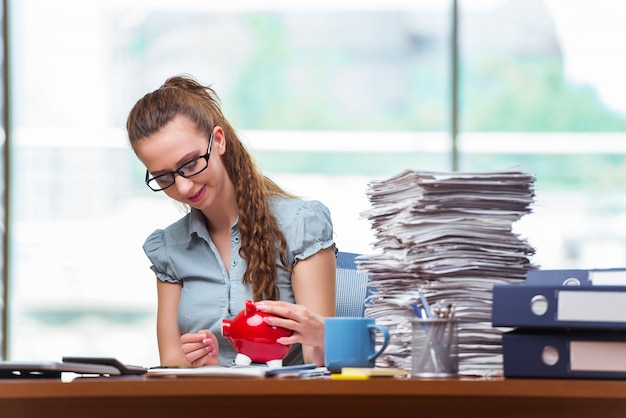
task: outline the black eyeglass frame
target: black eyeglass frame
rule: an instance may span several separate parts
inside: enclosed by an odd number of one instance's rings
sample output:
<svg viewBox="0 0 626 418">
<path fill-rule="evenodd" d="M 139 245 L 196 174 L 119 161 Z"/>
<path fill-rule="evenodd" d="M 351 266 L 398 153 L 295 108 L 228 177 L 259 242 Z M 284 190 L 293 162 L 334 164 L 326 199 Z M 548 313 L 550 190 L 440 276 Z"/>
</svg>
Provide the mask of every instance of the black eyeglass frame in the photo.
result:
<svg viewBox="0 0 626 418">
<path fill-rule="evenodd" d="M 174 185 L 175 183 L 176 174 L 180 175 L 181 177 L 188 178 L 192 177 L 204 171 L 208 166 L 208 162 L 211 154 L 211 150 L 213 141 L 213 133 L 211 133 L 208 148 L 206 153 L 200 156 L 196 157 L 189 161 L 183 164 L 178 168 L 176 170 L 161 174 L 157 176 L 151 177 L 149 172 L 150 171 L 146 170 L 145 180 L 145 184 L 152 190 L 156 192 L 164 190 Z M 191 174 L 187 175 L 183 172 L 183 168 L 188 165 L 201 159 L 205 159 L 206 163 L 205 167 L 198 171 Z M 165 176 L 169 176 L 172 175 L 172 183 L 164 187 L 156 189 L 150 186 L 150 182 L 157 180 L 158 185 L 158 178 Z"/>
</svg>

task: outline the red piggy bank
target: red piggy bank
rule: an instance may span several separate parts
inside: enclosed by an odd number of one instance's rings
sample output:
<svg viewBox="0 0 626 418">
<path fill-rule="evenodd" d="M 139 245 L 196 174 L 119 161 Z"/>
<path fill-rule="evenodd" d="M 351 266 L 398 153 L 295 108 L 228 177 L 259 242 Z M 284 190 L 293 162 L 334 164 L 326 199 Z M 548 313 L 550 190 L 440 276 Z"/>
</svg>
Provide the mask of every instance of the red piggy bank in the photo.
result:
<svg viewBox="0 0 626 418">
<path fill-rule="evenodd" d="M 293 332 L 284 328 L 272 326 L 264 322 L 263 318 L 271 315 L 257 310 L 253 301 L 247 300 L 244 309 L 231 320 L 227 319 L 222 319 L 222 334 L 234 347 L 238 354 L 235 360 L 235 365 L 248 365 L 252 363 L 266 363 L 271 367 L 282 367 L 282 360 L 290 350 L 290 346 L 275 342 L 278 338 L 290 336 Z"/>
</svg>

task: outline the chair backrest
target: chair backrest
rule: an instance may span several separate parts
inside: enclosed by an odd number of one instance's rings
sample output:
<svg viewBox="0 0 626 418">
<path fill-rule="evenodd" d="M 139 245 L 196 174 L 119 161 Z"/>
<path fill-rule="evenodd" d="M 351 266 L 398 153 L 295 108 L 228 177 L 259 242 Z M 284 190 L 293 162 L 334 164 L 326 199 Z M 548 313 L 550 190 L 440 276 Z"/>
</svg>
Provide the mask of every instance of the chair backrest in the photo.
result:
<svg viewBox="0 0 626 418">
<path fill-rule="evenodd" d="M 365 309 L 365 301 L 368 294 L 368 289 L 367 285 L 368 277 L 367 275 L 357 270 L 357 266 L 355 262 L 355 258 L 358 254 L 346 252 L 337 252 L 337 259 L 336 282 L 336 317 L 363 317 Z"/>
</svg>

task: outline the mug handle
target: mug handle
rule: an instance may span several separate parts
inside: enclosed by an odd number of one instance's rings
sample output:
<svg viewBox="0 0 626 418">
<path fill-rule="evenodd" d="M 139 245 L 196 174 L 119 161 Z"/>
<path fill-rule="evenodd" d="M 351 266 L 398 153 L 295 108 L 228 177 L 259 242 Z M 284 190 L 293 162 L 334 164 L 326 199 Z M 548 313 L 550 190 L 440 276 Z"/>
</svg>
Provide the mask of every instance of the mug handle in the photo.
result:
<svg viewBox="0 0 626 418">
<path fill-rule="evenodd" d="M 368 361 L 372 361 L 378 357 L 387 347 L 389 343 L 390 337 L 389 332 L 387 328 L 383 326 L 374 324 L 369 324 L 368 327 L 370 330 L 370 332 L 375 332 L 375 330 L 380 331 L 383 335 L 383 341 L 381 347 L 377 351 L 372 354 L 368 356 Z"/>
</svg>

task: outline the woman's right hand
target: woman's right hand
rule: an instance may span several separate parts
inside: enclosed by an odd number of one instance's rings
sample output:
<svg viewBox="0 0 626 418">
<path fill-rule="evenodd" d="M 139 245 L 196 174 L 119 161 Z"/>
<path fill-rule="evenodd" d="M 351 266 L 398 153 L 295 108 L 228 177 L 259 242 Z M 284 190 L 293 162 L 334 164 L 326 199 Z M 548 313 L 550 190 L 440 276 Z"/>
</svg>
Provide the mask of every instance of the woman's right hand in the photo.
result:
<svg viewBox="0 0 626 418">
<path fill-rule="evenodd" d="M 218 345 L 216 337 L 211 331 L 205 330 L 201 330 L 196 333 L 189 333 L 185 334 L 180 337 L 181 347 L 186 360 L 194 367 L 213 365 L 219 364 L 218 355 Z"/>
</svg>

